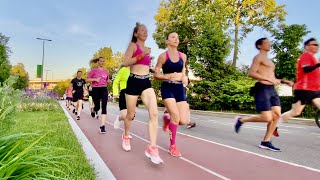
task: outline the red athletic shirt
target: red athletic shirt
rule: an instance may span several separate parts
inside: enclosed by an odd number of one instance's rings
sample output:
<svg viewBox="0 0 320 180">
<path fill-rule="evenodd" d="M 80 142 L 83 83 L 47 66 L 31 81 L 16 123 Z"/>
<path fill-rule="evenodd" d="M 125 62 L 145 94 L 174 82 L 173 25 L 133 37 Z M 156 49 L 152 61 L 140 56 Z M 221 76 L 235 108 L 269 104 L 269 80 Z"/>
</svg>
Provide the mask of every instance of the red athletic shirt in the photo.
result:
<svg viewBox="0 0 320 180">
<path fill-rule="evenodd" d="M 313 66 L 317 64 L 318 62 L 315 57 L 310 54 L 306 52 L 302 54 L 297 62 L 297 73 L 296 82 L 294 86 L 294 89 L 297 90 L 305 90 L 316 91 L 320 91 L 320 68 L 318 68 L 313 71 L 308 73 L 304 73 L 303 68 L 303 67 L 308 66 Z"/>
</svg>

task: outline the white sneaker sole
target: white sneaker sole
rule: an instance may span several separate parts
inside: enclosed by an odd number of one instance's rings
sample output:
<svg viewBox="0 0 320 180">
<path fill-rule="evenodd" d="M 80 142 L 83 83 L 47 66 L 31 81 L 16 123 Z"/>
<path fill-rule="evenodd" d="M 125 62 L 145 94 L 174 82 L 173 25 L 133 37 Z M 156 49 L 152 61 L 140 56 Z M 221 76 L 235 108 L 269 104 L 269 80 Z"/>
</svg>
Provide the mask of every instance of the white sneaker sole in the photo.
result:
<svg viewBox="0 0 320 180">
<path fill-rule="evenodd" d="M 129 148 L 125 148 L 122 144 L 122 149 L 127 152 L 131 151 L 131 147 Z"/>
<path fill-rule="evenodd" d="M 269 150 L 275 152 L 281 152 L 281 150 L 278 150 L 272 149 L 268 147 L 261 145 L 259 145 L 259 148 Z"/>
<path fill-rule="evenodd" d="M 153 158 L 150 154 L 145 151 L 145 156 L 149 158 L 150 159 L 152 163 L 157 164 L 165 163 L 162 161 L 163 160 L 156 158 L 158 159 Z"/>
</svg>

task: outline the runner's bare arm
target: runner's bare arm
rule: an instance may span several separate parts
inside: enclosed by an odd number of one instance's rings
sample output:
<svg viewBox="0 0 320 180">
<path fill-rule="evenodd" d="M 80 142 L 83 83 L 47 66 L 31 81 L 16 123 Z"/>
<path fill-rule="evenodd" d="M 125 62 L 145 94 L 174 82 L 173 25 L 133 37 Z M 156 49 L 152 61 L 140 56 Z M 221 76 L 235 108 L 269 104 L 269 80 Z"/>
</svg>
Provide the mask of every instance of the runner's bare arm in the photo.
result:
<svg viewBox="0 0 320 180">
<path fill-rule="evenodd" d="M 91 70 L 88 74 L 87 78 L 84 80 L 87 82 L 95 82 L 93 81 L 98 82 L 100 81 L 100 78 L 93 78 L 94 74 L 93 70 L 92 72 Z"/>
<path fill-rule="evenodd" d="M 184 63 L 182 71 L 183 76 L 182 77 L 182 82 L 185 88 L 188 84 L 188 79 L 189 81 L 187 74 L 186 73 L 186 69 L 187 55 L 183 53 L 182 54 L 182 58 L 184 62 Z"/>
<path fill-rule="evenodd" d="M 161 69 L 166 60 L 166 58 L 165 60 L 166 56 L 165 53 L 163 53 L 159 55 L 158 60 L 156 66 L 154 70 L 154 78 L 158 80 L 168 80 L 171 78 L 167 77 L 169 76 L 161 73 Z"/>
<path fill-rule="evenodd" d="M 123 63 L 122 61 L 122 66 L 126 66 L 124 67 L 130 66 L 134 64 L 138 61 L 140 60 L 146 55 L 144 51 L 142 54 L 141 54 L 133 58 L 132 57 L 132 56 L 136 50 L 137 48 L 135 43 L 130 43 L 128 47 L 126 52 L 125 53 L 125 57 Z M 149 49 L 148 52 L 150 51 Z"/>
</svg>

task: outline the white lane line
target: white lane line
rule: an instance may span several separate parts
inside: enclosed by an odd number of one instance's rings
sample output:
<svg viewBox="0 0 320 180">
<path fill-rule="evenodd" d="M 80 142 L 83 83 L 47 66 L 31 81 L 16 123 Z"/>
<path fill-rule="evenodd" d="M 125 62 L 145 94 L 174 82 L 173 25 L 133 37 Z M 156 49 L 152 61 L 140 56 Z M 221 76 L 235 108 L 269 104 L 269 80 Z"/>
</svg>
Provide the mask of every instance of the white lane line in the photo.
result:
<svg viewBox="0 0 320 180">
<path fill-rule="evenodd" d="M 305 127 L 296 126 L 284 125 L 280 124 L 279 127 L 285 127 L 290 128 L 303 129 L 308 129 Z"/>
<path fill-rule="evenodd" d="M 221 122 L 214 120 L 198 120 L 201 121 L 206 121 L 204 122 L 210 121 L 211 123 L 223 125 L 228 126 L 234 126 L 234 123 L 222 122 Z M 243 128 L 253 129 L 255 130 L 266 131 L 266 128 L 264 127 L 258 126 L 248 125 L 244 125 Z M 286 133 L 292 133 L 285 129 L 281 129 L 281 132 Z"/>
<path fill-rule="evenodd" d="M 201 169 L 202 170 L 203 170 L 211 174 L 224 180 L 230 180 L 230 179 L 211 170 L 192 161 L 188 159 L 183 157 L 180 157 L 178 158 L 184 161 Z M 147 143 L 149 143 L 151 142 L 147 140 L 142 137 L 131 132 L 129 133 L 134 136 Z M 166 152 L 167 152 L 169 151 L 164 148 L 158 145 L 158 148 Z M 113 124 L 108 122 L 106 123 L 113 127 Z M 123 131 L 125 130 L 122 128 L 118 128 L 121 129 Z M 114 115 L 114 114 L 109 113 L 109 114 Z M 141 124 L 143 122 L 139 121 L 137 122 L 141 122 Z M 144 123 L 143 121 L 144 124 L 146 124 L 148 123 Z"/>
<path fill-rule="evenodd" d="M 213 171 L 198 164 L 192 161 L 182 157 L 179 157 L 179 159 L 180 159 L 187 162 L 188 163 L 189 163 L 207 172 L 224 180 L 229 180 L 229 178 L 227 178 Z M 134 136 L 147 143 L 149 143 L 151 142 L 131 132 L 129 133 Z M 167 152 L 169 151 L 164 148 L 158 145 L 158 148 L 166 152 Z M 108 122 L 107 123 L 111 126 L 113 126 L 113 124 Z M 121 129 L 123 131 L 125 130 L 122 128 L 118 128 Z"/>
<path fill-rule="evenodd" d="M 318 133 L 310 133 L 314 135 L 320 136 L 320 134 Z"/>
<path fill-rule="evenodd" d="M 250 154 L 258 156 L 264 158 L 280 162 L 291 165 L 297 167 L 299 167 L 313 171 L 318 172 L 320 173 L 320 170 L 318 169 L 313 168 L 297 164 L 293 163 L 278 159 L 270 157 L 256 153 L 245 150 L 231 146 L 223 144 L 208 140 L 194 136 L 187 134 L 179 132 L 176 132 L 181 135 L 182 135 L 196 139 L 200 140 L 213 144 L 218 145 L 232 149 L 236 150 Z M 146 123 L 138 120 L 134 120 L 136 121 L 143 124 L 148 124 Z"/>
</svg>

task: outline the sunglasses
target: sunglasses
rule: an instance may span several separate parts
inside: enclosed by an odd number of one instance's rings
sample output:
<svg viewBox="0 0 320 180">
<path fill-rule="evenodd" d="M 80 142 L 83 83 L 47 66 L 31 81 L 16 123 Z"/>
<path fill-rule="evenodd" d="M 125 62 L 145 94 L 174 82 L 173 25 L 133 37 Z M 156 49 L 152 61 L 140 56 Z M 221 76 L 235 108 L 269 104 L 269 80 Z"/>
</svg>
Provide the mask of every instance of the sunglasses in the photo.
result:
<svg viewBox="0 0 320 180">
<path fill-rule="evenodd" d="M 318 47 L 320 45 L 316 44 L 308 44 L 312 46 L 317 46 Z"/>
</svg>

